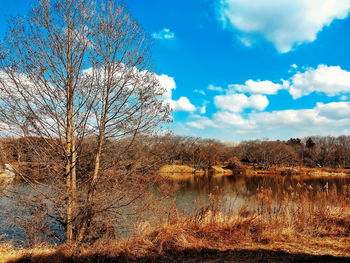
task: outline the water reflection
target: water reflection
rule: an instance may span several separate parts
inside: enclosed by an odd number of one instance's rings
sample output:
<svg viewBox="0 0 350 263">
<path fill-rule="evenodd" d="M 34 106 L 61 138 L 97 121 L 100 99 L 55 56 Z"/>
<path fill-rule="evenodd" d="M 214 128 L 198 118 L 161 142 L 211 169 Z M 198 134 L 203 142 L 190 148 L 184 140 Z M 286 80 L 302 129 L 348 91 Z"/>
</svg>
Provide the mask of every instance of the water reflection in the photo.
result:
<svg viewBox="0 0 350 263">
<path fill-rule="evenodd" d="M 202 176 L 183 174 L 182 179 L 180 173 L 175 177 L 171 177 L 180 185 L 180 189 L 176 192 L 175 197 L 177 203 L 177 207 L 186 211 L 193 211 L 196 203 L 200 205 L 205 205 L 209 203 L 209 195 L 214 194 L 219 195 L 226 205 L 239 207 L 248 202 L 252 201 L 256 197 L 257 193 L 263 190 L 270 190 L 275 197 L 286 192 L 299 191 L 317 192 L 331 190 L 341 193 L 343 187 L 350 184 L 350 177 L 323 177 L 313 178 L 309 176 L 266 176 L 246 176 L 237 174 L 229 176 L 212 176 L 208 175 Z M 234 204 L 231 202 L 234 200 Z"/>
</svg>

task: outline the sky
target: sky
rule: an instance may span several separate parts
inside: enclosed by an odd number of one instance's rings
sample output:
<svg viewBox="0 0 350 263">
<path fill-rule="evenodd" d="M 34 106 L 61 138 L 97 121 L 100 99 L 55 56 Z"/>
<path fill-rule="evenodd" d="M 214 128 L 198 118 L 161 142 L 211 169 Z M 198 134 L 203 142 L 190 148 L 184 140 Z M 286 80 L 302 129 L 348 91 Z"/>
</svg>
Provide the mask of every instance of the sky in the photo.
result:
<svg viewBox="0 0 350 263">
<path fill-rule="evenodd" d="M 155 68 L 161 83 L 167 90 L 167 99 L 173 109 L 171 129 L 178 135 L 195 136 L 235 142 L 254 139 L 277 139 L 286 140 L 293 137 L 340 135 L 350 135 L 350 17 L 350 0 L 163 0 L 123 0 L 132 15 L 139 22 L 154 41 L 152 52 Z M 33 0 L 0 0 L 0 36 L 4 36 L 6 21 L 10 16 L 27 12 Z"/>
</svg>

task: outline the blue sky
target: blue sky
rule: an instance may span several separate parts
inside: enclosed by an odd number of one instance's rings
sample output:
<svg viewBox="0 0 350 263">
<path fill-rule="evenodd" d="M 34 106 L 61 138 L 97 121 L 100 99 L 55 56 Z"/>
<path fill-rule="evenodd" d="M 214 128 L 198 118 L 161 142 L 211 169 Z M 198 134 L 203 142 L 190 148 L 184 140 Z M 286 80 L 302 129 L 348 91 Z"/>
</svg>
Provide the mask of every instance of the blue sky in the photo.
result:
<svg viewBox="0 0 350 263">
<path fill-rule="evenodd" d="M 349 32 L 350 22 L 348 15 L 350 11 L 350 0 L 249 0 L 124 0 L 134 17 L 154 39 L 153 55 L 156 69 L 162 83 L 168 90 L 168 99 L 174 109 L 171 127 L 175 134 L 205 137 L 228 141 L 237 141 L 262 138 L 283 139 L 313 135 L 337 135 L 350 133 L 350 36 Z M 0 0 L 0 35 L 4 35 L 4 22 L 7 16 L 24 13 L 28 10 L 31 0 Z"/>
</svg>

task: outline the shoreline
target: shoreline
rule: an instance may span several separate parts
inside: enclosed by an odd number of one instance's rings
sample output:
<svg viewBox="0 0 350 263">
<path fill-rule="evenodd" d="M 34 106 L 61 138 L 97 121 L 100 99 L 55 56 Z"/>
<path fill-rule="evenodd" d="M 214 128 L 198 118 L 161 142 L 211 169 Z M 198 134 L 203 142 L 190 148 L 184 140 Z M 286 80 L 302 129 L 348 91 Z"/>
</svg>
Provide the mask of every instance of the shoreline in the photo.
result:
<svg viewBox="0 0 350 263">
<path fill-rule="evenodd" d="M 304 177 L 314 178 L 335 177 L 350 177 L 350 169 L 338 168 L 320 168 L 298 167 L 281 167 L 266 169 L 267 170 L 259 169 L 255 169 L 252 167 L 248 167 L 237 169 L 229 169 L 224 166 L 226 165 L 218 165 L 212 166 L 208 169 L 196 169 L 189 165 L 164 165 L 158 170 L 161 175 L 172 177 L 173 176 L 179 177 L 184 176 L 190 177 L 190 176 L 201 176 L 210 174 L 219 175 L 226 175 L 228 176 L 233 175 L 260 176 L 281 176 Z"/>
</svg>

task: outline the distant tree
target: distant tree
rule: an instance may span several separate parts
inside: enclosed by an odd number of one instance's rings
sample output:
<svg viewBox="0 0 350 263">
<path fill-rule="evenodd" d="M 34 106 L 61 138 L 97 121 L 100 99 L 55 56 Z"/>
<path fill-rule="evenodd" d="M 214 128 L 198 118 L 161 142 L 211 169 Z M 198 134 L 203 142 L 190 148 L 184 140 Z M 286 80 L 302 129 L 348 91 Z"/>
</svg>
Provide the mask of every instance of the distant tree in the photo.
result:
<svg viewBox="0 0 350 263">
<path fill-rule="evenodd" d="M 194 155 L 194 160 L 197 165 L 207 169 L 214 165 L 219 163 L 223 161 L 223 157 L 224 145 L 214 140 L 200 140 L 199 139 L 198 144 L 196 151 Z"/>
<path fill-rule="evenodd" d="M 315 147 L 316 145 L 316 144 L 310 136 L 306 141 L 305 146 L 310 149 Z"/>
<path fill-rule="evenodd" d="M 291 138 L 285 143 L 292 146 L 298 146 L 302 145 L 301 139 L 299 138 Z"/>
<path fill-rule="evenodd" d="M 312 167 L 319 166 L 319 165 L 317 162 L 317 148 L 313 138 L 309 137 L 305 142 L 305 148 L 303 152 L 303 159 L 304 165 Z"/>
</svg>

